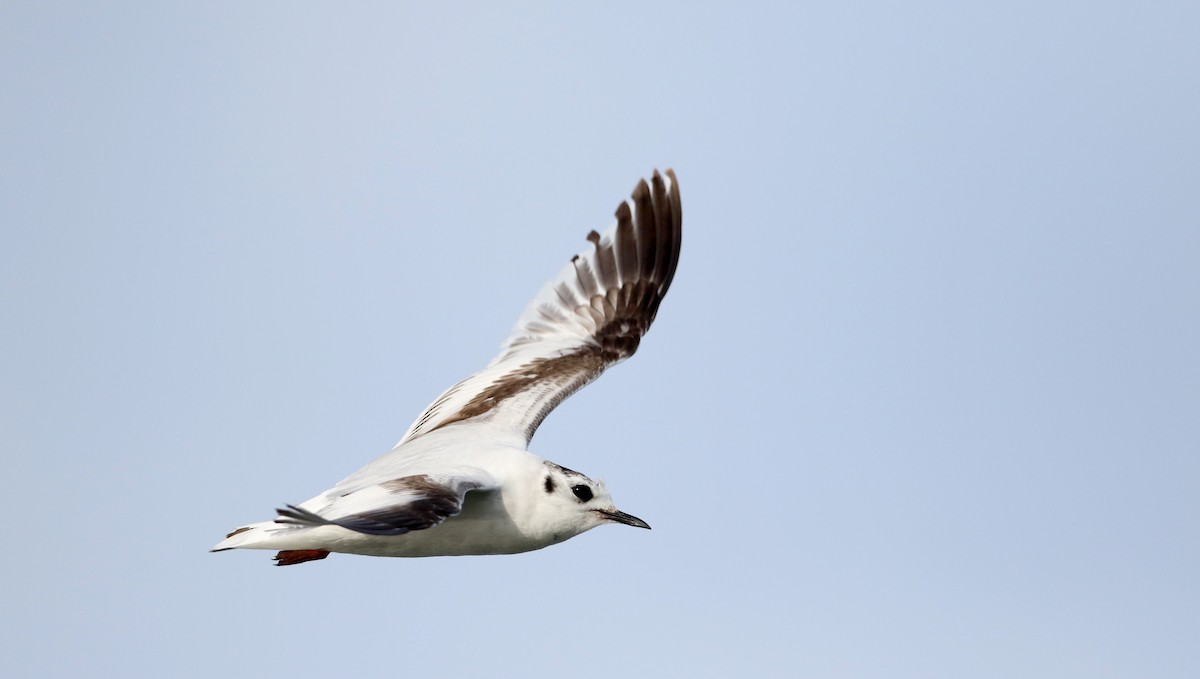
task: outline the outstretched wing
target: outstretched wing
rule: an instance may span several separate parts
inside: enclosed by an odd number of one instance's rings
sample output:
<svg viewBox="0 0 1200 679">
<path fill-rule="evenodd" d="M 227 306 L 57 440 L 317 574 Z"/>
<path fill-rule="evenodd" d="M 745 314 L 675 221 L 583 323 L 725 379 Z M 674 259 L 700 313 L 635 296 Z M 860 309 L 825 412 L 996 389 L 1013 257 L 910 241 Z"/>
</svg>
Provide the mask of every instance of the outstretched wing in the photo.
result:
<svg viewBox="0 0 1200 679">
<path fill-rule="evenodd" d="M 471 490 L 495 488 L 496 484 L 492 477 L 478 469 L 451 475 L 416 475 L 403 477 L 364 487 L 345 494 L 326 496 L 327 501 L 317 508 L 313 500 L 305 503 L 309 507 L 289 505 L 276 511 L 280 516 L 275 521 L 280 524 L 310 527 L 334 525 L 370 535 L 394 536 L 431 527 L 460 512 L 465 494 Z"/>
<path fill-rule="evenodd" d="M 481 371 L 456 384 L 435 400 L 407 431 L 401 444 L 448 425 L 468 421 L 483 423 L 522 437 L 527 444 L 544 418 L 559 403 L 600 375 L 604 370 L 632 355 L 650 326 L 674 276 L 679 258 L 681 238 L 681 207 L 677 180 L 670 168 L 661 176 L 656 170 L 649 184 L 641 179 L 629 199 L 617 206 L 615 224 L 602 236 L 594 231 L 587 236 L 593 247 L 573 257 L 556 278 L 547 284 L 526 308 L 495 359 Z"/>
</svg>

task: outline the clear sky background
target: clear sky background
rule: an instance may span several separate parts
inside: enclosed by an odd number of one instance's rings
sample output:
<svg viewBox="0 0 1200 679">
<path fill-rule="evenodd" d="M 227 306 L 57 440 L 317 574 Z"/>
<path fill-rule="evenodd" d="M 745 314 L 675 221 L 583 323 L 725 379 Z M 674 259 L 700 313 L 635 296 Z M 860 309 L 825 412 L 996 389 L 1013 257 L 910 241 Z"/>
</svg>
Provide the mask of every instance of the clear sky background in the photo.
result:
<svg viewBox="0 0 1200 679">
<path fill-rule="evenodd" d="M 0 654 L 8 677 L 524 676 L 1061 677 L 1198 677 L 1200 669 L 1200 6 L 1193 2 L 1036 2 L 789 3 L 785 4 L 595 3 L 125 3 L 4 2 L 0 7 L 0 418 L 4 443 Z M 339 556 L 293 568 L 272 568 L 269 552 L 207 553 L 228 530 L 313 495 L 389 448 L 438 392 L 488 362 L 526 302 L 611 214 L 639 177 L 669 165 L 678 171 L 684 204 L 684 247 L 677 279 L 638 355 L 559 407 L 533 440 L 533 451 L 608 482 L 620 507 L 651 522 L 653 532 L 606 526 L 544 551 L 515 556 L 408 560 Z"/>
</svg>

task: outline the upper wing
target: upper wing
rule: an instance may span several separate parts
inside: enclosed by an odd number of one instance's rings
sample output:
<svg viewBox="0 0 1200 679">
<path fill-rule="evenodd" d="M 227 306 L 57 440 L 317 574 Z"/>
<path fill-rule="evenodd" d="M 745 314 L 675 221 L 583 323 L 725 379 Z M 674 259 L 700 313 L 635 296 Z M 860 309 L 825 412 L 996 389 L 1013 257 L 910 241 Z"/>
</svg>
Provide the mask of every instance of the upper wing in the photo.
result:
<svg viewBox="0 0 1200 679">
<path fill-rule="evenodd" d="M 286 509 L 279 509 L 276 523 L 301 526 L 335 525 L 370 535 L 398 535 L 431 527 L 460 512 L 465 494 L 470 490 L 495 488 L 496 484 L 493 478 L 481 470 L 459 470 L 453 474 L 434 475 L 424 474 L 402 477 L 363 487 L 348 493 L 330 495 L 304 503 L 308 507 L 288 505 Z"/>
<path fill-rule="evenodd" d="M 615 224 L 602 236 L 594 231 L 587 236 L 593 247 L 573 257 L 554 280 L 548 283 L 525 309 L 497 356 L 487 367 L 450 388 L 431 404 L 402 437 L 401 444 L 445 426 L 474 420 L 522 437 L 526 445 L 544 418 L 556 405 L 601 374 L 607 368 L 631 356 L 651 324 L 676 271 L 681 244 L 681 208 L 678 185 L 673 170 L 667 169 L 663 177 L 656 170 L 649 184 L 641 179 L 629 199 L 617 206 Z"/>
</svg>

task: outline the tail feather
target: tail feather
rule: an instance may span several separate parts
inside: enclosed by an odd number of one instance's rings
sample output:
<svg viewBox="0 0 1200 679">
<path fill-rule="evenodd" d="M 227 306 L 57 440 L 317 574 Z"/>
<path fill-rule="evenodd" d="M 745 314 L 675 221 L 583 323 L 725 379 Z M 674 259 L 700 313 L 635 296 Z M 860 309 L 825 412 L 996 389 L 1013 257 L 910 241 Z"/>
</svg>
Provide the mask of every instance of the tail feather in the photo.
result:
<svg viewBox="0 0 1200 679">
<path fill-rule="evenodd" d="M 237 549 L 281 550 L 276 557 L 277 565 L 290 565 L 323 558 L 329 555 L 329 533 L 322 528 L 339 525 L 301 506 L 287 505 L 285 509 L 277 509 L 278 519 L 247 524 L 229 533 L 224 540 L 215 545 L 210 551 L 216 552 Z"/>
<path fill-rule="evenodd" d="M 272 549 L 295 550 L 319 549 L 325 546 L 321 539 L 313 540 L 315 536 L 312 529 L 338 525 L 334 522 L 324 518 L 311 511 L 295 505 L 287 505 L 285 509 L 276 509 L 279 517 L 274 520 L 248 524 L 238 528 L 227 535 L 225 540 L 221 541 L 210 550 L 214 552 L 240 548 L 247 549 Z"/>
<path fill-rule="evenodd" d="M 227 535 L 225 539 L 213 547 L 210 551 L 216 552 L 239 548 L 261 548 L 268 549 L 272 547 L 257 545 L 275 536 L 271 535 L 277 531 L 289 529 L 273 521 L 265 521 L 242 526 Z"/>
</svg>

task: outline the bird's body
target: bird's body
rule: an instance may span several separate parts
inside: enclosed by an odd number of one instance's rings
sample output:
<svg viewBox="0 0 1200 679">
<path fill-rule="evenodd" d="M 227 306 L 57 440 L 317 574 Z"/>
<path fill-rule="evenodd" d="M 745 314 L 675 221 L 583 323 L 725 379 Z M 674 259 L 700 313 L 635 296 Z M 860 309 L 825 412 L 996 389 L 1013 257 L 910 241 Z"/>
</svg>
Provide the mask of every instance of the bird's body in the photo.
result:
<svg viewBox="0 0 1200 679">
<path fill-rule="evenodd" d="M 667 169 L 665 179 L 656 172 L 650 185 L 643 181 L 617 211 L 617 223 L 603 236 L 589 234 L 594 249 L 576 256 L 529 304 L 498 356 L 481 371 L 450 388 L 423 413 L 394 448 L 317 497 L 279 511 L 278 519 L 242 526 L 213 548 L 215 552 L 235 548 L 280 550 L 276 561 L 281 566 L 322 558 L 333 552 L 380 556 L 413 557 L 520 553 L 553 545 L 609 521 L 647 528 L 648 524 L 615 508 L 604 484 L 530 453 L 526 447 L 536 428 L 553 407 L 613 365 L 634 353 L 673 277 L 679 254 L 681 214 L 675 174 Z"/>
<path fill-rule="evenodd" d="M 461 511 L 435 527 L 394 535 L 374 535 L 331 525 L 285 530 L 274 521 L 261 523 L 262 532 L 250 531 L 228 538 L 222 546 L 288 550 L 316 550 L 377 556 L 407 557 L 520 553 L 558 543 L 581 532 L 556 524 L 557 513 L 548 511 L 539 495 L 544 494 L 545 476 L 554 470 L 546 461 L 518 446 L 492 444 L 480 446 L 469 427 L 451 426 L 417 439 L 397 454 L 393 451 L 382 456 L 323 494 L 301 504 L 300 508 L 333 517 L 350 506 L 339 506 L 338 499 L 353 497 L 355 491 L 371 493 L 378 485 L 377 479 L 405 479 L 426 477 L 433 468 L 450 478 L 491 479 L 492 490 L 477 489 L 465 495 Z M 244 534 L 247 541 L 238 545 L 236 541 Z M 478 466 L 481 460 L 486 464 L 486 470 Z"/>
</svg>

